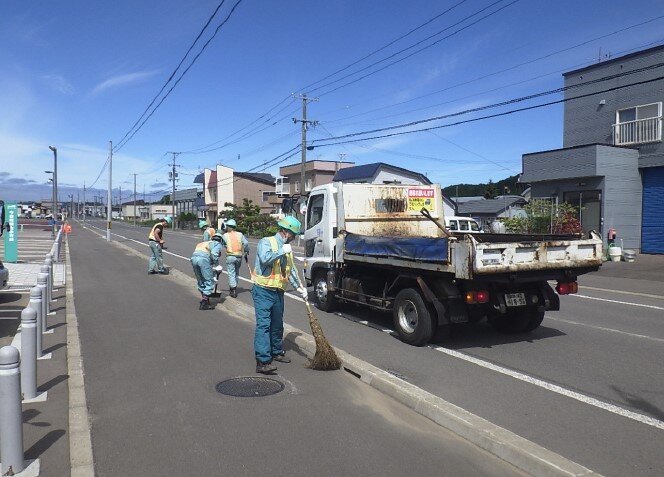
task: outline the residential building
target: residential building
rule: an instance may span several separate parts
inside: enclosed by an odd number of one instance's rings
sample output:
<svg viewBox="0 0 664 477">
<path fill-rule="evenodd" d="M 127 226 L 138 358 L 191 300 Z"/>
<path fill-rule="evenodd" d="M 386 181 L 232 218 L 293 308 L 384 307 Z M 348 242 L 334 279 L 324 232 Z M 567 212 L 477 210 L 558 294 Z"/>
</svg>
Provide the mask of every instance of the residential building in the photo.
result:
<svg viewBox="0 0 664 477">
<path fill-rule="evenodd" d="M 194 179 L 194 183 L 203 184 L 203 192 L 202 201 L 199 200 L 198 210 L 205 213 L 200 215 L 215 225 L 224 211 L 230 209 L 229 204 L 242 205 L 245 198 L 260 207 L 261 213 L 272 213 L 276 206 L 269 201 L 275 194 L 275 178 L 270 174 L 262 173 L 240 172 L 218 164 L 215 169 L 206 169 Z"/>
<path fill-rule="evenodd" d="M 187 188 L 189 189 L 176 190 L 174 196 L 176 211 L 175 213 L 176 217 L 184 213 L 190 213 L 198 216 L 197 199 L 203 196 L 203 191 L 196 188 Z"/>
<path fill-rule="evenodd" d="M 491 223 L 499 218 L 511 218 L 523 215 L 523 206 L 527 201 L 521 196 L 504 195 L 491 199 L 480 198 L 473 200 L 459 202 L 457 208 L 457 215 L 462 216 L 473 217 L 486 231 Z"/>
<path fill-rule="evenodd" d="M 430 185 L 433 183 L 423 174 L 393 165 L 381 162 L 349 167 L 338 170 L 333 177 L 333 181 L 338 182 L 355 183 L 409 185 Z M 444 216 L 451 216 L 455 215 L 455 204 L 447 197 L 443 195 Z"/>
<path fill-rule="evenodd" d="M 306 194 L 314 187 L 332 182 L 335 175 L 338 171 L 353 166 L 354 162 L 314 160 L 305 162 L 305 182 L 304 193 Z M 301 162 L 285 166 L 280 168 L 280 175 L 284 177 L 289 186 L 289 193 L 291 196 L 295 194 L 302 194 L 301 181 Z"/>
<path fill-rule="evenodd" d="M 121 216 L 126 220 L 133 220 L 134 218 L 137 220 L 150 220 L 150 208 L 149 204 L 146 204 L 144 200 L 139 200 L 126 202 L 122 204 L 122 211 Z"/>
<path fill-rule="evenodd" d="M 149 204 L 149 216 L 150 220 L 155 220 L 163 218 L 167 216 L 172 216 L 172 206 L 169 204 Z"/>
<path fill-rule="evenodd" d="M 664 83 L 661 65 L 664 61 L 664 45 L 658 46 L 564 73 L 565 93 L 563 147 L 560 149 L 524 154 L 522 158 L 523 173 L 519 181 L 531 184 L 531 197 L 536 198 L 548 197 L 580 207 L 580 221 L 585 232 L 596 229 L 605 239 L 609 229 L 616 229 L 618 241 L 623 240 L 625 248 L 635 249 L 645 253 L 664 253 L 664 146 L 662 142 L 662 104 L 664 100 Z"/>
</svg>

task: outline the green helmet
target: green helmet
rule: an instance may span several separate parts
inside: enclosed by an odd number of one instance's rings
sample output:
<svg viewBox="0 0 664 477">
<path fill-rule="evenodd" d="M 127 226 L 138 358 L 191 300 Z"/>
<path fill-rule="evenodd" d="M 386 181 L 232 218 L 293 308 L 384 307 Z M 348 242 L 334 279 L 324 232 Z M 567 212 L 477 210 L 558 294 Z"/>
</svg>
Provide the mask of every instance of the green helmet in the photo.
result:
<svg viewBox="0 0 664 477">
<path fill-rule="evenodd" d="M 212 240 L 220 242 L 221 240 L 222 242 L 222 234 L 218 233 L 215 233 L 212 238 Z"/>
<path fill-rule="evenodd" d="M 167 224 L 171 225 L 173 221 L 172 217 L 170 216 L 165 216 L 163 220 L 164 220 L 168 223 Z"/>
<path fill-rule="evenodd" d="M 209 226 L 208 225 L 207 221 L 200 219 L 198 225 L 200 229 L 203 229 Z"/>
<path fill-rule="evenodd" d="M 237 224 L 235 220 L 233 219 L 231 219 L 227 221 L 226 220 L 225 225 L 228 227 L 232 227 L 237 228 Z"/>
<path fill-rule="evenodd" d="M 299 220 L 292 216 L 286 216 L 278 222 L 278 226 L 291 232 L 296 235 L 300 235 L 301 225 Z"/>
</svg>

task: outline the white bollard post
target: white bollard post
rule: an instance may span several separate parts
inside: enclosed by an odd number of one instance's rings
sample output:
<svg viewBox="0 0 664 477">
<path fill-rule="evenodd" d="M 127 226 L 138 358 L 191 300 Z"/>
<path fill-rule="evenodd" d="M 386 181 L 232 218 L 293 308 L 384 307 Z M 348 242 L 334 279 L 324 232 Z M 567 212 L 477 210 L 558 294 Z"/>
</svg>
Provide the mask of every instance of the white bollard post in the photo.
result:
<svg viewBox="0 0 664 477">
<path fill-rule="evenodd" d="M 48 258 L 46 263 L 40 267 L 40 273 L 46 274 L 47 276 L 47 301 L 50 305 L 52 297 L 51 278 L 49 263 L 49 262 Z"/>
<path fill-rule="evenodd" d="M 41 358 L 43 355 L 43 339 L 42 334 L 44 331 L 43 326 L 41 297 L 42 291 L 37 285 L 30 290 L 29 307 L 36 312 L 37 335 L 36 346 L 37 358 Z"/>
<path fill-rule="evenodd" d="M 23 433 L 21 391 L 20 358 L 19 352 L 15 347 L 5 346 L 0 349 L 0 424 L 0 454 L 2 462 L 1 469 L 1 475 L 13 475 L 24 470 L 25 466 L 23 444 Z"/>
<path fill-rule="evenodd" d="M 55 288 L 53 277 L 54 277 L 54 258 L 53 260 L 54 255 L 53 253 L 46 255 L 45 261 L 44 263 L 49 266 L 49 275 L 50 273 L 49 280 L 49 297 L 52 298 L 52 293 Z"/>
<path fill-rule="evenodd" d="M 43 323 L 45 324 L 47 320 L 47 316 L 50 311 L 50 306 L 48 299 L 48 294 L 47 285 L 48 277 L 46 273 L 39 273 L 38 275 L 37 286 L 41 288 L 43 285 L 42 296 Z M 47 330 L 46 326 L 43 326 L 43 330 Z"/>
<path fill-rule="evenodd" d="M 21 389 L 25 400 L 34 399 L 37 395 L 37 353 L 36 346 L 37 334 L 36 313 L 32 308 L 26 307 L 21 313 L 21 358 L 20 362 L 21 382 Z"/>
</svg>

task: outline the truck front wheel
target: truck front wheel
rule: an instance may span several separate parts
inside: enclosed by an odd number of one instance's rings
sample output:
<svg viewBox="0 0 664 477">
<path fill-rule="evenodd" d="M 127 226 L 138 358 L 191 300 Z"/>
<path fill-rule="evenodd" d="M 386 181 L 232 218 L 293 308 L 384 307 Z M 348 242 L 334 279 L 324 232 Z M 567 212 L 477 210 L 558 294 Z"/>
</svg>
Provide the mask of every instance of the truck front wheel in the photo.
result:
<svg viewBox="0 0 664 477">
<path fill-rule="evenodd" d="M 419 292 L 415 289 L 409 288 L 399 292 L 396 297 L 393 309 L 393 319 L 395 328 L 402 341 L 415 346 L 422 346 L 430 342 L 435 330 L 435 321 L 430 311 Z"/>
<path fill-rule="evenodd" d="M 333 310 L 335 306 L 335 300 L 333 294 L 328 290 L 326 278 L 326 273 L 317 273 L 314 278 L 313 283 L 313 287 L 316 306 L 321 310 L 325 312 L 329 312 Z"/>
</svg>

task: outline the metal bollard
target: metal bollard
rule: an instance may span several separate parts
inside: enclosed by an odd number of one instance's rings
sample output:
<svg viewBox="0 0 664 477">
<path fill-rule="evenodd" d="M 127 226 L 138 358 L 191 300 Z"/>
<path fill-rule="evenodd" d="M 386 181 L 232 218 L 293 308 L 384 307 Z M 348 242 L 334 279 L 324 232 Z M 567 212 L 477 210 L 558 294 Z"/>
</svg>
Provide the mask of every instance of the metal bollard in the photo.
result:
<svg viewBox="0 0 664 477">
<path fill-rule="evenodd" d="M 50 305 L 48 299 L 47 282 L 48 278 L 47 274 L 43 273 L 38 274 L 37 286 L 41 288 L 43 287 L 42 292 L 42 308 L 43 312 L 42 314 L 43 322 L 44 326 L 42 328 L 45 332 L 46 328 L 47 315 L 50 311 Z"/>
<path fill-rule="evenodd" d="M 14 346 L 5 346 L 0 349 L 0 423 L 0 455 L 2 460 L 1 475 L 13 475 L 24 470 L 25 466 L 23 444 L 20 361 L 19 351 Z"/>
<path fill-rule="evenodd" d="M 50 268 L 48 264 L 48 259 L 46 263 L 40 267 L 40 273 L 43 273 L 47 275 L 47 302 L 49 303 L 51 302 L 52 294 L 51 281 L 51 277 Z"/>
<path fill-rule="evenodd" d="M 21 380 L 21 388 L 24 399 L 34 399 L 37 395 L 37 355 L 36 344 L 37 336 L 36 313 L 32 308 L 26 307 L 21 313 L 21 358 L 20 362 Z"/>
<path fill-rule="evenodd" d="M 41 296 L 42 292 L 38 285 L 30 289 L 29 307 L 36 312 L 37 335 L 36 342 L 36 346 L 37 358 L 41 358 L 43 355 L 43 339 L 42 334 L 44 331 L 43 326 Z"/>
</svg>

